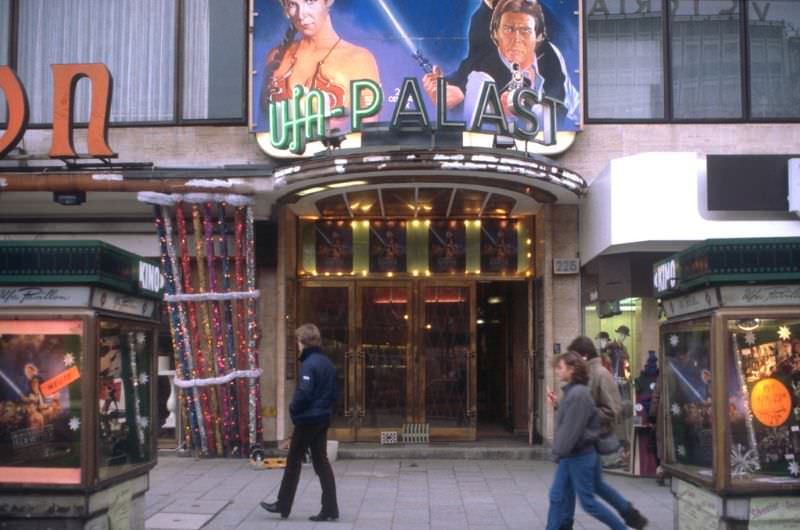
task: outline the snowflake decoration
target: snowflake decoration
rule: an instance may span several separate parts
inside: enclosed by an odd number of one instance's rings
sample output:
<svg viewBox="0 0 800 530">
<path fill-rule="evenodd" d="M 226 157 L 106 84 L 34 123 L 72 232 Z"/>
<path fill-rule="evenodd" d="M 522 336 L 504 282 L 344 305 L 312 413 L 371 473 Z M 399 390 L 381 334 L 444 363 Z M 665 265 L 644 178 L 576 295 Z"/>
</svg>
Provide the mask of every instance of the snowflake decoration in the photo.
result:
<svg viewBox="0 0 800 530">
<path fill-rule="evenodd" d="M 136 337 L 136 342 L 140 345 L 144 344 L 145 342 L 146 337 L 145 333 L 141 332 L 137 332 Z"/>
<path fill-rule="evenodd" d="M 676 416 L 680 415 L 681 411 L 681 410 L 680 406 L 676 403 L 673 403 L 671 407 L 671 411 L 674 416 Z"/>
<path fill-rule="evenodd" d="M 81 422 L 79 418 L 77 417 L 73 417 L 69 420 L 69 424 L 68 422 L 69 427 L 72 431 L 76 431 L 80 428 Z"/>
<path fill-rule="evenodd" d="M 789 340 L 791 336 L 791 332 L 788 327 L 789 326 L 780 326 L 778 330 L 778 335 L 781 340 L 787 341 Z"/>
<path fill-rule="evenodd" d="M 797 461 L 793 461 L 789 463 L 788 467 L 788 471 L 792 477 L 800 477 L 800 463 L 799 465 Z"/>
<path fill-rule="evenodd" d="M 139 420 L 139 423 L 142 428 L 145 429 L 149 426 L 149 418 L 145 416 L 141 416 Z"/>
<path fill-rule="evenodd" d="M 678 445 L 676 449 L 679 456 L 684 457 L 686 456 L 686 450 L 684 446 L 682 445 Z"/>
<path fill-rule="evenodd" d="M 756 341 L 756 337 L 754 333 L 750 331 L 746 333 L 745 338 L 745 343 L 748 345 L 754 345 Z"/>
<path fill-rule="evenodd" d="M 142 371 L 139 375 L 139 384 L 144 385 L 146 385 L 149 381 L 149 377 L 147 373 Z"/>
<path fill-rule="evenodd" d="M 760 464 L 758 460 L 758 457 L 754 449 L 746 451 L 742 444 L 736 444 L 735 448 L 731 450 L 731 463 L 732 475 L 735 477 L 743 477 L 749 475 L 754 472 L 760 470 Z"/>
<path fill-rule="evenodd" d="M 640 412 L 644 410 L 644 408 L 642 404 L 641 403 L 637 403 L 635 407 L 636 412 Z"/>
<path fill-rule="evenodd" d="M 75 358 L 73 354 L 71 353 L 66 353 L 64 356 L 63 362 L 66 367 L 74 366 L 75 362 Z"/>
<path fill-rule="evenodd" d="M 674 334 L 672 335 L 671 335 L 669 340 L 670 344 L 674 347 L 677 347 L 679 343 L 679 339 L 678 335 Z"/>
</svg>

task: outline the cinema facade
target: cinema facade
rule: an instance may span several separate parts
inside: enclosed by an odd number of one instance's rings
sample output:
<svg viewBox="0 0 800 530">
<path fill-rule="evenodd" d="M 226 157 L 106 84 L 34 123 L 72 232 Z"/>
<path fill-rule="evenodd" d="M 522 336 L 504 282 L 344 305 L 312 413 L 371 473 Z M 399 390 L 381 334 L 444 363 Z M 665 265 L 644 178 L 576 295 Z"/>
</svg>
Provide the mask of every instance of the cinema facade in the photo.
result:
<svg viewBox="0 0 800 530">
<path fill-rule="evenodd" d="M 0 0 L 0 63 L 14 71 L 28 98 L 12 103 L 13 80 L 3 84 L 9 103 L 0 118 L 8 132 L 24 106 L 29 118 L 14 143 L 8 134 L 0 167 L 0 237 L 7 240 L 57 239 L 102 240 L 147 258 L 161 255 L 151 207 L 136 200 L 138 191 L 242 193 L 255 199 L 259 346 L 263 440 L 283 440 L 291 430 L 287 407 L 299 373 L 292 331 L 302 322 L 317 322 L 338 372 L 340 389 L 331 436 L 343 441 L 375 441 L 412 423 L 428 426 L 432 441 L 469 441 L 517 435 L 537 444 L 552 437 L 553 412 L 544 396 L 555 385 L 550 361 L 577 335 L 628 328 L 629 384 L 658 345 L 659 306 L 652 287 L 652 263 L 706 238 L 799 236 L 800 223 L 786 205 L 787 161 L 800 150 L 798 84 L 798 12 L 782 1 L 674 2 L 671 10 L 660 0 L 638 3 L 588 0 L 544 12 L 555 19 L 547 34 L 564 58 L 566 77 L 579 92 L 578 119 L 570 124 L 556 104 L 536 90 L 517 90 L 520 106 L 539 105 L 539 112 L 506 131 L 499 85 L 478 93 L 478 111 L 463 117 L 425 97 L 421 53 L 412 54 L 401 36 L 382 41 L 376 52 L 382 83 L 369 99 L 380 108 L 362 107 L 364 122 L 330 125 L 322 98 L 287 113 L 281 130 L 298 141 L 285 146 L 266 125 L 268 110 L 257 111 L 264 91 L 264 59 L 287 26 L 277 2 L 238 2 L 235 9 L 208 1 L 122 2 L 100 8 L 88 0 L 58 7 L 40 2 Z M 61 64 L 104 63 L 113 81 L 107 132 L 79 126 L 72 131 L 76 153 L 54 139 L 70 128 L 56 95 L 72 85 L 53 83 Z M 425 23 L 412 24 L 411 10 L 398 12 L 411 35 L 461 30 L 461 52 L 435 54 L 437 44 L 411 38 L 432 61 L 454 71 L 467 50 L 464 28 L 449 28 L 436 8 Z M 75 88 L 76 124 L 102 118 L 102 101 L 90 101 L 87 81 Z M 374 22 L 371 31 L 396 32 L 390 19 L 364 3 L 357 13 Z M 135 55 L 125 39 L 135 28 L 149 28 Z M 775 185 L 783 200 L 751 193 Z M 355 42 L 354 30 L 343 25 L 339 34 Z M 72 31 L 91 19 L 94 32 Z M 343 14 L 336 3 L 330 14 L 335 24 Z M 169 339 L 161 343 L 161 353 L 170 354 Z"/>
</svg>

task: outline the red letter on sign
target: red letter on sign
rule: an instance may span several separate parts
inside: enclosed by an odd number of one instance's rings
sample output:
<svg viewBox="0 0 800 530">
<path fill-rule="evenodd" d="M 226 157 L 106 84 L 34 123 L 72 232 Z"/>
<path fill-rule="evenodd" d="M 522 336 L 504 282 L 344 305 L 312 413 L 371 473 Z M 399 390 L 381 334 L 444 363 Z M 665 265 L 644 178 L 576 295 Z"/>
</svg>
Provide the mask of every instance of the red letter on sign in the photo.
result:
<svg viewBox="0 0 800 530">
<path fill-rule="evenodd" d="M 0 89 L 5 95 L 8 105 L 8 117 L 6 131 L 0 138 L 0 159 L 4 158 L 6 154 L 14 148 L 21 139 L 27 126 L 28 118 L 28 104 L 26 94 L 23 86 L 14 71 L 9 66 L 0 66 Z"/>
<path fill-rule="evenodd" d="M 48 156 L 56 158 L 77 158 L 72 141 L 73 118 L 72 111 L 75 87 L 80 78 L 88 77 L 92 84 L 92 99 L 87 141 L 89 155 L 99 158 L 117 157 L 107 143 L 108 121 L 111 101 L 112 83 L 110 72 L 104 64 L 74 64 L 70 65 L 54 64 L 52 68 L 54 80 L 53 128 L 52 145 Z"/>
</svg>

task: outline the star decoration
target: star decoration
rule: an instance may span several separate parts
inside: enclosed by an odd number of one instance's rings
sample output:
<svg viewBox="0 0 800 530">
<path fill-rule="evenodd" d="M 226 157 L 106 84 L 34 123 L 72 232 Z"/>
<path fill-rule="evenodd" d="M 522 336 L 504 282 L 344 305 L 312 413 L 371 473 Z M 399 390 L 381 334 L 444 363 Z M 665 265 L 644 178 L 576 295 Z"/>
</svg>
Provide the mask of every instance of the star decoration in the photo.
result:
<svg viewBox="0 0 800 530">
<path fill-rule="evenodd" d="M 789 326 L 780 326 L 778 330 L 778 335 L 781 340 L 787 341 L 789 340 L 791 336 L 791 332 L 788 327 Z"/>
<path fill-rule="evenodd" d="M 140 426 L 143 428 L 147 428 L 149 425 L 149 418 L 145 416 L 141 416 L 139 420 Z"/>
<path fill-rule="evenodd" d="M 142 371 L 139 375 L 139 384 L 146 385 L 149 381 L 149 377 L 147 373 Z"/>
<path fill-rule="evenodd" d="M 731 465 L 732 475 L 735 477 L 743 477 L 749 475 L 753 472 L 760 470 L 760 464 L 758 460 L 758 457 L 754 449 L 746 451 L 742 444 L 736 444 L 735 448 L 731 450 Z"/>
<path fill-rule="evenodd" d="M 748 345 L 754 345 L 756 341 L 756 337 L 754 333 L 750 331 L 746 333 L 745 338 L 745 343 Z"/>
<path fill-rule="evenodd" d="M 656 384 L 657 383 L 653 382 L 650 384 L 650 388 L 651 390 L 655 390 L 656 388 Z"/>
<path fill-rule="evenodd" d="M 71 353 L 65 353 L 63 361 L 65 366 L 68 367 L 73 366 L 75 363 L 75 359 L 73 354 Z"/>
<path fill-rule="evenodd" d="M 794 477 L 800 477 L 800 463 L 799 465 L 797 461 L 793 461 L 789 463 L 788 468 L 789 473 Z"/>
<path fill-rule="evenodd" d="M 678 335 L 674 334 L 672 335 L 671 335 L 669 340 L 670 344 L 674 347 L 677 347 L 679 343 L 679 339 Z"/>
<path fill-rule="evenodd" d="M 682 445 L 678 445 L 676 449 L 677 449 L 677 453 L 682 457 L 686 456 L 686 450 L 684 446 Z"/>
<path fill-rule="evenodd" d="M 69 420 L 69 424 L 68 422 L 69 427 L 72 431 L 76 431 L 80 428 L 81 422 L 79 418 L 77 417 L 73 417 Z"/>
<path fill-rule="evenodd" d="M 673 415 L 677 416 L 680 415 L 681 411 L 680 407 L 677 403 L 673 403 L 671 407 L 671 411 Z"/>
</svg>

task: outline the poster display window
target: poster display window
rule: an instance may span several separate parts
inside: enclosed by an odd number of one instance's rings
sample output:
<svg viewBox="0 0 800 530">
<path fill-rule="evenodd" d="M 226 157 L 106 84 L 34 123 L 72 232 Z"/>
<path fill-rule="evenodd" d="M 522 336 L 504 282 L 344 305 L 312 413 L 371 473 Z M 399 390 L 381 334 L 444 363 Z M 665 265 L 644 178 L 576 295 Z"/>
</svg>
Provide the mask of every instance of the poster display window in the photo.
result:
<svg viewBox="0 0 800 530">
<path fill-rule="evenodd" d="M 742 483 L 800 483 L 800 316 L 793 318 L 744 318 L 727 320 L 729 352 L 728 400 L 730 439 L 730 467 L 732 481 Z"/>
<path fill-rule="evenodd" d="M 101 319 L 99 324 L 98 373 L 99 441 L 98 448 L 98 473 L 101 480 L 123 473 L 138 465 L 149 462 L 152 457 L 151 393 L 150 366 L 153 355 L 153 332 L 151 328 L 111 319 Z"/>
<path fill-rule="evenodd" d="M 50 320 L 0 320 L 0 483 L 11 482 L 66 484 L 79 484 L 81 480 L 81 463 L 80 448 L 82 423 L 81 408 L 81 378 L 83 371 L 83 320 L 54 319 Z"/>
<path fill-rule="evenodd" d="M 664 375 L 663 398 L 667 416 L 667 443 L 665 449 L 667 463 L 710 480 L 712 476 L 713 450 L 713 421 L 711 393 L 712 374 L 710 348 L 710 319 L 703 319 L 683 323 L 662 329 L 662 347 L 664 362 L 662 369 Z"/>
</svg>

